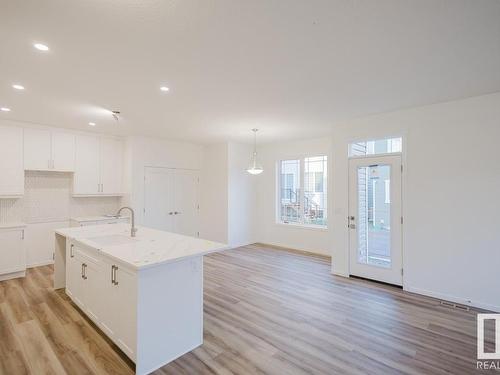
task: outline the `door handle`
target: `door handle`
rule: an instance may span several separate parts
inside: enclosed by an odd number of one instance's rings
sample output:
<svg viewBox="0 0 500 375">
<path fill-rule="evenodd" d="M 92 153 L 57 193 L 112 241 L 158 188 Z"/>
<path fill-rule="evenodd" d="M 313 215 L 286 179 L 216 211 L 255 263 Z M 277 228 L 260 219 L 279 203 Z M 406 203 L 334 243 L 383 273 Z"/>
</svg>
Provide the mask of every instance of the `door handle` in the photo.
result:
<svg viewBox="0 0 500 375">
<path fill-rule="evenodd" d="M 118 285 L 120 283 L 116 280 L 117 278 L 117 273 L 118 267 L 116 266 L 114 266 L 114 282 L 113 280 L 114 285 Z"/>
<path fill-rule="evenodd" d="M 70 249 L 70 256 L 71 258 L 74 257 L 73 248 L 74 250 L 74 244 L 71 244 Z"/>
<path fill-rule="evenodd" d="M 348 219 L 348 228 L 351 229 L 356 229 L 355 218 L 355 216 L 349 216 Z"/>
<path fill-rule="evenodd" d="M 175 211 L 174 214 L 175 215 L 181 214 L 181 212 L 179 212 Z"/>
<path fill-rule="evenodd" d="M 169 212 L 168 215 L 173 215 L 175 213 L 173 212 Z"/>
<path fill-rule="evenodd" d="M 116 266 L 112 265 L 111 270 L 111 283 L 114 284 L 114 267 Z"/>
<path fill-rule="evenodd" d="M 85 279 L 87 279 L 86 272 L 87 265 L 84 263 L 83 266 L 83 279 L 87 280 Z"/>
</svg>

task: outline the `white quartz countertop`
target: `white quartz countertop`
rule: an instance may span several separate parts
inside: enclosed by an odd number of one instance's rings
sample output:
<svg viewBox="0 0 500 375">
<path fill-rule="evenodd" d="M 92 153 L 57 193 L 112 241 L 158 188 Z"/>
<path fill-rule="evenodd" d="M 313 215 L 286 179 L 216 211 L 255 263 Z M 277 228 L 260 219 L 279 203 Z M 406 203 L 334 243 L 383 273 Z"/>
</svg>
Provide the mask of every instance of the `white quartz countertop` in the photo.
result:
<svg viewBox="0 0 500 375">
<path fill-rule="evenodd" d="M 71 220 L 78 222 L 79 222 L 100 221 L 118 219 L 119 218 L 127 218 L 129 217 L 119 216 L 121 217 L 111 216 L 102 215 L 101 216 L 97 216 L 77 217 L 72 217 Z"/>
<path fill-rule="evenodd" d="M 96 249 L 107 256 L 130 265 L 133 269 L 143 269 L 178 260 L 185 258 L 203 255 L 228 249 L 228 245 L 206 240 L 139 226 L 136 237 L 130 237 L 130 224 L 117 223 L 101 225 L 67 228 L 58 229 L 54 232 L 60 235 L 77 241 L 89 247 Z"/>
</svg>

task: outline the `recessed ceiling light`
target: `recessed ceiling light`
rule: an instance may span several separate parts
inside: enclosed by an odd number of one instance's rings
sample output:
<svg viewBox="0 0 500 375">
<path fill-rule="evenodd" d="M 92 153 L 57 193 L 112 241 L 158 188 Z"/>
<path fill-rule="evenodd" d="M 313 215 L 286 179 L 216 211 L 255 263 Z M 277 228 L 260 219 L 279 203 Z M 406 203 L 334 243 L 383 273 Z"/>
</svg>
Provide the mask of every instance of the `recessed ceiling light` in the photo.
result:
<svg viewBox="0 0 500 375">
<path fill-rule="evenodd" d="M 12 110 L 9 108 L 5 107 L 1 107 L 0 110 L 4 112 L 9 112 Z"/>
<path fill-rule="evenodd" d="M 18 84 L 14 84 L 11 86 L 15 89 L 19 90 L 23 90 L 25 89 L 24 86 Z"/>
<path fill-rule="evenodd" d="M 48 51 L 49 49 L 49 47 L 47 45 L 39 43 L 35 43 L 34 46 L 37 49 L 41 51 Z"/>
<path fill-rule="evenodd" d="M 160 87 L 160 90 L 164 92 L 168 92 L 169 90 L 169 88 L 165 86 L 161 86 L 163 87 Z"/>
<path fill-rule="evenodd" d="M 93 122 L 89 122 L 88 125 L 92 126 L 96 126 L 96 123 Z"/>
</svg>

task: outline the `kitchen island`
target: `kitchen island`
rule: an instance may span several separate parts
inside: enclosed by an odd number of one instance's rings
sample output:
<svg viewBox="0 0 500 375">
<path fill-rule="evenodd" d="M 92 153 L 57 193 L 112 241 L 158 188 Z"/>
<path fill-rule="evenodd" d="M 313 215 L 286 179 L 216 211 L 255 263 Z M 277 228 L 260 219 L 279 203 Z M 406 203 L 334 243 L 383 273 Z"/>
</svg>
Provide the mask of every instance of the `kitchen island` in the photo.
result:
<svg viewBox="0 0 500 375">
<path fill-rule="evenodd" d="M 68 296 L 136 365 L 136 374 L 147 374 L 172 361 L 202 344 L 203 340 L 203 255 L 227 249 L 227 245 L 219 243 L 143 227 L 139 227 L 136 237 L 130 237 L 130 224 L 107 224 L 85 227 L 64 228 L 55 231 L 54 289 L 65 288 Z"/>
</svg>

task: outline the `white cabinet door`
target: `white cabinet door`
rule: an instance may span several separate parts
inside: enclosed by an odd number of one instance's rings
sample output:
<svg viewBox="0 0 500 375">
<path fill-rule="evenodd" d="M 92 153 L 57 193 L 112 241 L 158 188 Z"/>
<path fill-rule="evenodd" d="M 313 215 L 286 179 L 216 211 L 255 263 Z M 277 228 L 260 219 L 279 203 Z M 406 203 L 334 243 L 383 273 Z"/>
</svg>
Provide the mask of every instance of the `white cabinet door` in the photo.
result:
<svg viewBox="0 0 500 375">
<path fill-rule="evenodd" d="M 106 307 L 102 312 L 99 326 L 106 334 L 109 337 L 114 341 L 116 341 L 116 333 L 118 324 L 117 317 L 118 315 L 115 309 L 118 297 L 117 287 L 114 283 L 115 271 L 114 269 L 115 265 L 107 261 L 104 261 L 102 269 L 103 275 L 103 284 L 101 285 L 100 292 L 103 303 L 105 303 Z"/>
<path fill-rule="evenodd" d="M 181 234 L 189 236 L 197 237 L 199 229 L 198 220 L 198 207 L 199 202 L 198 195 L 199 195 L 198 190 L 199 183 L 197 171 L 189 170 L 175 170 L 174 187 L 174 202 L 175 232 Z"/>
<path fill-rule="evenodd" d="M 100 162 L 101 180 L 101 193 L 106 194 L 121 194 L 123 191 L 122 185 L 123 153 L 123 145 L 121 140 L 109 138 L 101 138 L 100 149 L 100 154 L 101 158 Z"/>
<path fill-rule="evenodd" d="M 99 194 L 100 186 L 100 177 L 99 162 L 100 158 L 99 153 L 99 139 L 97 136 L 77 135 L 76 138 L 74 183 L 73 192 L 74 195 L 95 195 Z"/>
<path fill-rule="evenodd" d="M 116 332 L 116 343 L 131 359 L 135 360 L 136 351 L 137 329 L 137 275 L 127 270 L 117 266 L 115 272 L 116 301 L 113 307 L 114 314 L 117 321 Z"/>
<path fill-rule="evenodd" d="M 25 253 L 23 237 L 23 230 L 15 229 L 11 230 L 4 230 L 0 231 L 0 274 L 4 274 L 22 271 L 26 269 Z"/>
<path fill-rule="evenodd" d="M 66 250 L 66 293 L 72 298 L 75 303 L 81 307 L 83 306 L 82 297 L 82 292 L 81 290 L 83 281 L 81 280 L 83 273 L 81 264 L 82 265 L 76 257 L 76 250 L 74 245 L 70 243 Z"/>
<path fill-rule="evenodd" d="M 52 165 L 51 160 L 51 134 L 50 130 L 40 129 L 34 129 L 26 128 L 24 131 L 24 170 L 50 170 Z"/>
<path fill-rule="evenodd" d="M 23 132 L 22 128 L 12 127 L 0 127 L 0 196 L 19 196 L 24 194 L 24 177 L 23 154 Z"/>
<path fill-rule="evenodd" d="M 144 222 L 146 226 L 156 229 L 172 232 L 174 231 L 174 213 L 175 209 L 174 204 L 174 170 L 166 168 L 160 168 L 148 167 L 145 171 L 145 205 Z"/>
<path fill-rule="evenodd" d="M 103 273 L 99 264 L 92 262 L 87 259 L 83 261 L 84 268 L 83 287 L 83 302 L 87 315 L 98 324 L 103 310 L 103 304 L 106 303 L 102 298 L 101 292 L 103 283 Z M 107 309 L 107 304 L 105 306 Z"/>
<path fill-rule="evenodd" d="M 136 334 L 137 324 L 136 316 L 137 302 L 136 292 L 137 284 L 137 274 L 123 268 L 115 263 L 105 260 L 102 267 L 104 278 L 99 291 L 105 307 L 100 313 L 100 327 L 131 359 L 135 360 L 137 332 Z"/>
<path fill-rule="evenodd" d="M 55 131 L 57 132 L 52 132 L 52 169 L 56 171 L 73 172 L 75 168 L 75 137 L 73 134 L 61 132 Z"/>
</svg>

